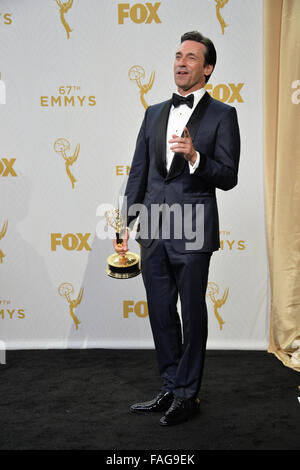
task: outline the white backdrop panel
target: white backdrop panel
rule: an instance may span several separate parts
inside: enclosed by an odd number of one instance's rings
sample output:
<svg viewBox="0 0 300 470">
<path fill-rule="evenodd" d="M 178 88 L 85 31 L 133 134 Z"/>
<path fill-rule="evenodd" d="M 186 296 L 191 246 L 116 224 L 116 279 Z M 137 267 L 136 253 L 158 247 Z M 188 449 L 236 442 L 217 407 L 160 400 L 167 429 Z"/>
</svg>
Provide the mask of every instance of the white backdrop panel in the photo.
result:
<svg viewBox="0 0 300 470">
<path fill-rule="evenodd" d="M 268 279 L 265 238 L 263 194 L 263 2 L 259 0 L 230 0 L 217 12 L 215 0 L 164 0 L 152 3 L 150 10 L 143 1 L 124 3 L 114 0 L 76 0 L 64 3 L 70 7 L 67 12 L 54 0 L 1 0 L 0 31 L 1 77 L 6 89 L 6 104 L 0 104 L 1 130 L 0 163 L 0 336 L 8 348 L 61 348 L 70 347 L 153 348 L 141 276 L 124 282 L 112 279 L 105 275 L 106 258 L 112 251 L 112 240 L 100 240 L 96 235 L 98 205 L 106 203 L 116 205 L 118 196 L 124 189 L 137 135 L 145 110 L 139 88 L 148 84 L 153 72 L 154 82 L 143 98 L 147 106 L 168 99 L 174 90 L 173 59 L 182 33 L 196 29 L 214 41 L 219 56 L 207 91 L 237 108 L 242 142 L 239 185 L 230 192 L 218 191 L 222 249 L 212 257 L 207 300 L 209 315 L 209 348 L 264 349 L 268 340 Z M 135 64 L 145 71 L 139 83 L 129 78 L 129 70 Z M 138 251 L 138 245 L 131 240 L 131 250 Z M 222 18 L 227 25 L 222 33 Z"/>
</svg>

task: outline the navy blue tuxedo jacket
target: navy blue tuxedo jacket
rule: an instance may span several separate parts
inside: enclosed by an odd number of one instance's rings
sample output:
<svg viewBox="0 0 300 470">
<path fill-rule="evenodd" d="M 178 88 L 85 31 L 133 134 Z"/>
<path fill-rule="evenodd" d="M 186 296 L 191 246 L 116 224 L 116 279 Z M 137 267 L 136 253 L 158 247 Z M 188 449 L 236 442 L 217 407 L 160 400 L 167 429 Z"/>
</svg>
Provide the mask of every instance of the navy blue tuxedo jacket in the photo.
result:
<svg viewBox="0 0 300 470">
<path fill-rule="evenodd" d="M 240 150 L 240 138 L 237 114 L 235 108 L 214 99 L 206 92 L 194 110 L 187 124 L 195 148 L 200 154 L 200 164 L 194 173 L 190 174 L 188 162 L 184 158 L 182 154 L 175 153 L 168 173 L 166 167 L 166 136 L 169 113 L 172 104 L 170 100 L 148 107 L 138 136 L 134 155 L 125 192 L 127 199 L 127 210 L 134 204 L 143 204 L 147 210 L 128 212 L 127 225 L 131 225 L 133 221 L 139 214 L 139 228 L 136 240 L 144 247 L 150 246 L 153 241 L 153 235 L 155 231 L 152 226 L 152 237 L 150 230 L 151 223 L 155 223 L 151 214 L 151 205 L 167 204 L 171 206 L 176 204 L 183 208 L 185 204 L 192 208 L 192 214 L 190 219 L 195 227 L 194 221 L 196 205 L 202 207 L 204 239 L 201 247 L 197 247 L 191 251 L 211 252 L 219 249 L 219 220 L 215 189 L 229 190 L 237 184 L 237 180 Z M 171 226 L 170 240 L 177 252 L 186 253 L 186 243 L 192 241 L 186 238 L 184 232 L 181 238 L 173 238 Z M 148 227 L 149 233 L 145 237 L 144 225 Z"/>
</svg>

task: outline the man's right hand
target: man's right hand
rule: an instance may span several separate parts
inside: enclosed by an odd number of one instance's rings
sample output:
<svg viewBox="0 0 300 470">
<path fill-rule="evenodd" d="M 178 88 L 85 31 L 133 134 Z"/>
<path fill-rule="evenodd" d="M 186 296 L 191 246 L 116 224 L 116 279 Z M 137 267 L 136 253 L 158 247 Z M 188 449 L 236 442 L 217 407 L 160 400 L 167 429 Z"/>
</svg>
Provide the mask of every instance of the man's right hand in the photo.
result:
<svg viewBox="0 0 300 470">
<path fill-rule="evenodd" d="M 122 240 L 122 244 L 117 244 L 116 237 L 113 241 L 115 252 L 121 255 L 125 255 L 125 254 L 128 250 L 128 246 L 129 232 L 127 228 L 125 231 L 120 237 Z"/>
</svg>

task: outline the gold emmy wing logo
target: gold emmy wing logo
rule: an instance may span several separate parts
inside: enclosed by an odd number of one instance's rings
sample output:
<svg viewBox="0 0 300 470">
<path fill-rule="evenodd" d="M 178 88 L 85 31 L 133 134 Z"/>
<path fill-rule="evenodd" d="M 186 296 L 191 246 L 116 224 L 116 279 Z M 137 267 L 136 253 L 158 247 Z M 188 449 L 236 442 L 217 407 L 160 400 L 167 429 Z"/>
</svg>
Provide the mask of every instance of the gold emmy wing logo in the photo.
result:
<svg viewBox="0 0 300 470">
<path fill-rule="evenodd" d="M 135 81 L 140 90 L 140 98 L 141 102 L 145 109 L 145 111 L 148 107 L 148 105 L 145 100 L 144 95 L 147 94 L 152 87 L 154 82 L 155 76 L 155 72 L 152 72 L 148 83 L 146 84 L 142 84 L 141 79 L 142 81 L 145 77 L 145 71 L 143 67 L 138 65 L 133 65 L 129 70 L 128 75 L 130 80 Z"/>
<path fill-rule="evenodd" d="M 72 30 L 66 20 L 64 15 L 65 15 L 72 6 L 73 2 L 73 0 L 69 0 L 66 2 L 61 2 L 60 0 L 56 0 L 56 2 L 59 8 L 60 14 L 60 18 L 63 25 L 66 31 L 67 35 L 67 39 L 71 38 L 70 37 L 70 32 L 72 32 Z"/>
<path fill-rule="evenodd" d="M 220 299 L 216 298 L 216 296 L 219 292 L 219 287 L 216 283 L 212 282 L 208 282 L 207 290 L 207 294 L 214 305 L 214 312 L 217 319 L 219 323 L 220 329 L 221 331 L 225 322 L 224 321 L 219 314 L 218 309 L 222 307 L 226 302 L 228 297 L 229 290 L 230 289 L 226 288 L 223 295 Z"/>
<path fill-rule="evenodd" d="M 77 181 L 72 173 L 71 174 L 70 168 L 76 160 L 77 160 L 80 148 L 80 144 L 77 144 L 75 150 L 74 154 L 70 156 L 67 156 L 66 152 L 70 150 L 70 144 L 68 140 L 64 138 L 60 138 L 55 141 L 54 145 L 54 149 L 58 154 L 59 152 L 65 161 L 65 166 L 66 172 L 71 182 L 73 190 L 74 189 L 74 185 L 76 181 Z"/>
<path fill-rule="evenodd" d="M 60 296 L 65 297 L 69 305 L 69 312 L 75 324 L 76 330 L 78 329 L 78 325 L 81 323 L 76 315 L 75 316 L 74 310 L 81 302 L 84 290 L 82 287 L 80 290 L 78 296 L 75 300 L 71 298 L 71 294 L 73 294 L 74 290 L 74 288 L 72 284 L 65 282 L 66 283 L 62 283 L 59 287 L 58 290 Z"/>
<path fill-rule="evenodd" d="M 229 0 L 215 0 L 216 4 L 216 15 L 219 22 L 221 26 L 222 32 L 223 35 L 224 33 L 225 27 L 229 26 L 225 23 L 225 22 L 224 18 L 221 16 L 220 9 L 221 9 L 227 4 Z"/>
<path fill-rule="evenodd" d="M 7 219 L 4 223 L 0 232 L 0 240 L 4 237 L 7 231 L 8 222 Z M 0 250 L 0 264 L 4 263 L 3 262 L 3 258 L 5 257 L 5 255 L 1 249 Z"/>
</svg>

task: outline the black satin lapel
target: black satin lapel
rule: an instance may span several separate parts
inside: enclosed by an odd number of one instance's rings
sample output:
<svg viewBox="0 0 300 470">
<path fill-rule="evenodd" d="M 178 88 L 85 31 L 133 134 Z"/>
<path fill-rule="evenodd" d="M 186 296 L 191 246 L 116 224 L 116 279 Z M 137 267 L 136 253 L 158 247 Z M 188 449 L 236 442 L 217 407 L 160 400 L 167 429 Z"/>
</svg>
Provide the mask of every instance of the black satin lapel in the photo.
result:
<svg viewBox="0 0 300 470">
<path fill-rule="evenodd" d="M 161 175 L 165 178 L 167 174 L 166 163 L 166 141 L 167 129 L 169 114 L 172 102 L 170 99 L 163 107 L 158 120 L 156 132 L 156 165 L 158 170 Z"/>
<path fill-rule="evenodd" d="M 201 99 L 192 114 L 186 126 L 188 130 L 193 141 L 200 124 L 200 122 L 204 115 L 210 100 L 210 95 L 206 92 Z M 175 153 L 172 162 L 171 166 L 167 175 L 167 180 L 178 176 L 183 172 L 188 162 L 184 158 L 183 153 Z"/>
<path fill-rule="evenodd" d="M 184 157 L 182 153 L 175 153 L 172 161 L 171 166 L 167 175 L 166 180 L 179 176 L 184 170 L 186 166 L 187 162 Z"/>
<path fill-rule="evenodd" d="M 193 142 L 195 137 L 195 136 L 198 129 L 201 121 L 205 113 L 207 107 L 211 99 L 210 95 L 206 92 L 205 93 L 193 112 L 186 126 L 192 139 Z"/>
</svg>

